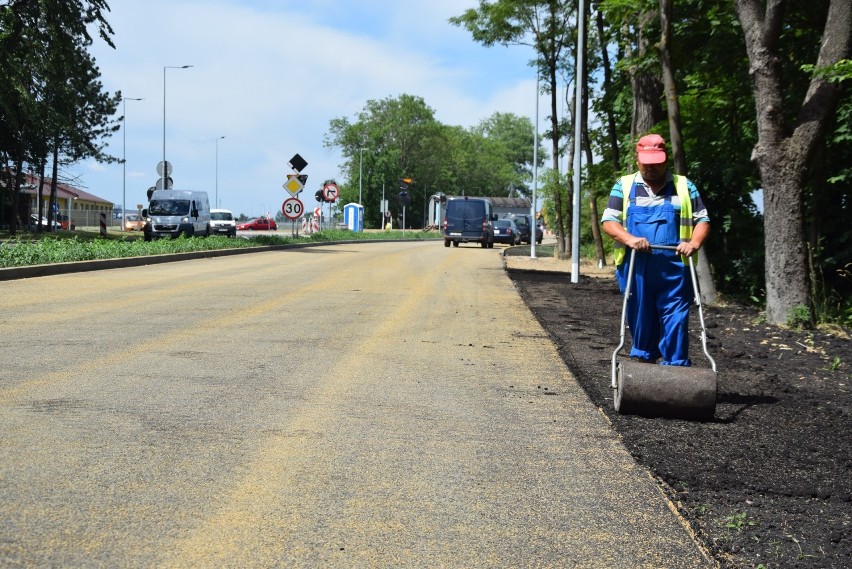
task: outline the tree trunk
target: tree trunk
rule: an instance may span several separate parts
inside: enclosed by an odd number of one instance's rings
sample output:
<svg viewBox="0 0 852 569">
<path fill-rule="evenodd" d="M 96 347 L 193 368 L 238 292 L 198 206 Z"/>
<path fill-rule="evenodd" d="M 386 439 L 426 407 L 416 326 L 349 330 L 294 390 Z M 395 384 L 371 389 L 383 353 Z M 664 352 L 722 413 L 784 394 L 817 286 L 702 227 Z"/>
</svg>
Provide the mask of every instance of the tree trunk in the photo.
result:
<svg viewBox="0 0 852 569">
<path fill-rule="evenodd" d="M 597 206 L 597 193 L 593 184 L 587 184 L 586 188 L 589 196 L 589 213 L 591 220 L 591 227 L 596 254 L 597 266 L 602 267 L 606 265 L 606 261 L 602 235 L 600 229 L 599 219 L 599 214 Z M 586 156 L 586 163 L 590 171 L 594 160 L 591 141 L 588 130 L 588 81 L 586 76 L 583 83 L 582 110 L 582 125 L 583 145 Z M 587 69 L 585 63 L 583 69 Z"/>
<path fill-rule="evenodd" d="M 783 3 L 767 2 L 764 13 L 762 0 L 735 0 L 735 8 L 744 34 L 755 96 L 758 140 L 752 154 L 760 172 L 764 198 L 764 218 L 767 321 L 774 324 L 793 322 L 812 325 L 814 320 L 804 229 L 803 185 L 807 171 L 820 139 L 834 115 L 840 92 L 840 87 L 817 75 L 813 77 L 795 122 L 788 125 L 783 114 L 784 102 L 778 39 L 785 26 Z M 852 4 L 847 0 L 831 0 L 816 66 L 821 69 L 848 57 L 852 32 Z"/>
<path fill-rule="evenodd" d="M 632 67 L 630 75 L 633 103 L 631 129 L 631 140 L 635 141 L 643 135 L 649 132 L 654 126 L 665 118 L 660 102 L 662 94 L 662 89 L 659 78 L 646 70 L 638 70 Z M 638 19 L 636 45 L 640 57 L 646 55 L 651 46 L 644 31 L 656 14 L 652 12 L 644 12 Z"/>
<path fill-rule="evenodd" d="M 659 46 L 660 59 L 669 121 L 669 131 L 674 173 L 687 176 L 687 166 L 682 136 L 682 127 L 679 103 L 674 71 L 670 56 L 672 11 L 672 0 L 659 0 L 661 29 L 661 40 Z M 696 271 L 702 302 L 712 305 L 716 299 L 716 290 L 705 248 L 697 257 Z"/>
<path fill-rule="evenodd" d="M 593 186 L 588 186 L 589 198 L 589 213 L 591 221 L 591 227 L 596 254 L 597 267 L 602 267 L 606 266 L 606 257 L 603 242 L 602 234 L 600 230 L 600 215 L 597 206 L 597 200 L 598 196 Z M 591 142 L 589 138 L 587 128 L 584 120 L 584 142 L 587 164 L 592 165 L 593 157 L 591 150 Z"/>
<path fill-rule="evenodd" d="M 14 238 L 17 233 L 19 214 L 21 195 L 20 197 L 23 174 L 22 170 L 23 166 L 23 159 L 19 157 L 15 160 L 14 177 L 14 185 L 12 193 L 12 212 L 10 222 L 10 236 Z M 18 156 L 23 156 L 23 151 L 22 153 Z"/>
<path fill-rule="evenodd" d="M 596 24 L 598 33 L 602 47 L 601 52 L 601 66 L 603 70 L 603 93 L 612 93 L 612 73 L 611 66 L 607 50 L 604 44 L 605 31 L 603 14 L 600 10 L 596 10 Z M 611 163 L 613 167 L 613 172 L 616 173 L 620 170 L 620 156 L 615 115 L 612 108 L 608 106 L 606 112 L 606 118 L 607 132 L 611 153 Z"/>
<path fill-rule="evenodd" d="M 556 66 L 553 62 L 549 67 L 550 95 L 551 108 L 550 113 L 551 120 L 552 168 L 555 180 L 554 195 L 554 204 L 556 212 L 556 225 L 555 230 L 557 245 L 557 257 L 563 257 L 570 253 L 570 235 L 566 229 L 566 219 L 570 219 L 570 200 L 566 197 L 565 201 L 569 204 L 563 217 L 563 197 L 559 185 L 559 130 L 557 108 L 557 85 Z M 570 195 L 570 187 L 566 185 L 566 196 Z"/>
<path fill-rule="evenodd" d="M 53 205 L 57 204 L 58 169 L 59 147 L 59 141 L 57 137 L 54 140 L 52 171 L 52 177 L 50 189 L 50 194 L 47 219 L 50 231 L 54 231 L 56 226 L 53 222 L 56 221 L 56 214 L 53 209 Z"/>
</svg>

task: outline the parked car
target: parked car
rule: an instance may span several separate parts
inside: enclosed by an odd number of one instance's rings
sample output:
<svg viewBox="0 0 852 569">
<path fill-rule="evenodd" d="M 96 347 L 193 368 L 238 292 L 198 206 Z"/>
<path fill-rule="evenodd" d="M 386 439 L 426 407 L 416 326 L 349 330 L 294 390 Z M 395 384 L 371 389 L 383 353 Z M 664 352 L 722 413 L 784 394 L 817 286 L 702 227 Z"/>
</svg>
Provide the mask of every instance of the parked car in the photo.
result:
<svg viewBox="0 0 852 569">
<path fill-rule="evenodd" d="M 143 230 L 145 225 L 145 221 L 137 214 L 126 214 L 124 222 L 126 231 L 134 231 Z"/>
<path fill-rule="evenodd" d="M 521 234 L 518 227 L 512 219 L 499 219 L 493 222 L 494 232 L 494 243 L 503 243 L 511 245 L 518 245 L 521 241 Z"/>
<path fill-rule="evenodd" d="M 238 224 L 236 229 L 241 231 L 252 230 L 277 230 L 277 225 L 274 219 L 262 217 L 253 219 L 247 222 Z"/>
<path fill-rule="evenodd" d="M 235 237 L 236 233 L 236 222 L 231 211 L 226 209 L 211 209 L 210 214 L 211 218 L 210 222 L 211 232 L 213 234 L 225 235 L 229 237 Z"/>
<path fill-rule="evenodd" d="M 75 220 L 67 215 L 59 214 L 57 216 L 57 220 L 63 230 L 75 230 L 76 228 Z"/>
<path fill-rule="evenodd" d="M 37 230 L 39 223 L 39 214 L 31 214 L 29 220 L 28 225 L 29 229 L 33 230 Z M 49 230 L 49 223 L 47 217 L 41 216 L 41 228 L 44 230 Z M 54 230 L 57 230 L 61 229 L 61 225 L 54 219 L 53 226 Z"/>
<path fill-rule="evenodd" d="M 520 214 L 516 214 L 512 217 L 521 233 L 521 242 L 531 244 L 531 234 L 530 227 L 532 218 L 530 215 Z M 536 243 L 541 245 L 543 238 L 543 232 L 540 226 L 536 223 Z"/>
</svg>

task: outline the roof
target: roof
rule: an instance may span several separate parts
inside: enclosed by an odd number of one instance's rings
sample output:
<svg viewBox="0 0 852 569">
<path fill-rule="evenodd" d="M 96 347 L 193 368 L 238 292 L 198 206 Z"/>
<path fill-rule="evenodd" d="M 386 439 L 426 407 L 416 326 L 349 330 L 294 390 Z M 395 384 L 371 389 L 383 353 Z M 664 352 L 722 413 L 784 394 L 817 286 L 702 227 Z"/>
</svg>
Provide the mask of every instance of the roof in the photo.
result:
<svg viewBox="0 0 852 569">
<path fill-rule="evenodd" d="M 498 197 L 491 197 L 490 199 L 494 207 L 507 208 L 524 208 L 529 209 L 531 206 L 531 202 L 529 198 L 520 198 Z"/>
<path fill-rule="evenodd" d="M 57 196 L 59 197 L 76 199 L 85 201 L 113 206 L 113 202 L 99 197 L 95 195 L 61 182 L 57 182 Z M 40 178 L 32 174 L 25 174 L 21 192 L 29 194 L 37 194 L 37 190 Z M 49 197 L 52 178 L 44 178 L 41 187 L 41 192 L 43 196 Z"/>
</svg>

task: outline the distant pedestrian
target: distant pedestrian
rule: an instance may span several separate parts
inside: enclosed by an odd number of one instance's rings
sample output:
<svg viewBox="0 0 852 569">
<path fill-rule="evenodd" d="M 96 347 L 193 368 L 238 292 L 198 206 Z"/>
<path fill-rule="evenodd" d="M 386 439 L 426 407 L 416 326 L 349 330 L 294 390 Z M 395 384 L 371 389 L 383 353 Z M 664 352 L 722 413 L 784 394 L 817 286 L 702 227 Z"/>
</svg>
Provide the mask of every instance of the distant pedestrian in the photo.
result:
<svg viewBox="0 0 852 569">
<path fill-rule="evenodd" d="M 694 296 L 687 259 L 700 249 L 710 230 L 710 219 L 695 185 L 684 176 L 674 175 L 667 168 L 666 142 L 660 135 L 650 134 L 640 138 L 637 144 L 637 158 L 638 172 L 622 177 L 612 188 L 607 206 L 602 217 L 602 229 L 616 241 L 614 251 L 617 280 L 623 293 L 626 285 L 629 255 L 639 253 L 634 262 L 633 282 L 627 308 L 627 320 L 633 340 L 630 357 L 642 362 L 684 366 L 691 365 L 688 355 L 688 328 L 689 308 Z M 651 245 L 676 246 L 676 251 L 651 249 Z"/>
</svg>

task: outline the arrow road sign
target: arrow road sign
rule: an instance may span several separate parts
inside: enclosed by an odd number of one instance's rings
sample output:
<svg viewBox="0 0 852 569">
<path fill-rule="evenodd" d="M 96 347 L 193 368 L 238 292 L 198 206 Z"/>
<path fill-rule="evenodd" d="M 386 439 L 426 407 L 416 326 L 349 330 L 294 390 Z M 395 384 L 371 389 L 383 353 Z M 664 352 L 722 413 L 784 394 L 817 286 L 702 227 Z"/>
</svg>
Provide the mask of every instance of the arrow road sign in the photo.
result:
<svg viewBox="0 0 852 569">
<path fill-rule="evenodd" d="M 328 183 L 323 186 L 322 193 L 325 201 L 331 203 L 335 201 L 339 196 L 339 189 L 335 183 Z"/>
</svg>

